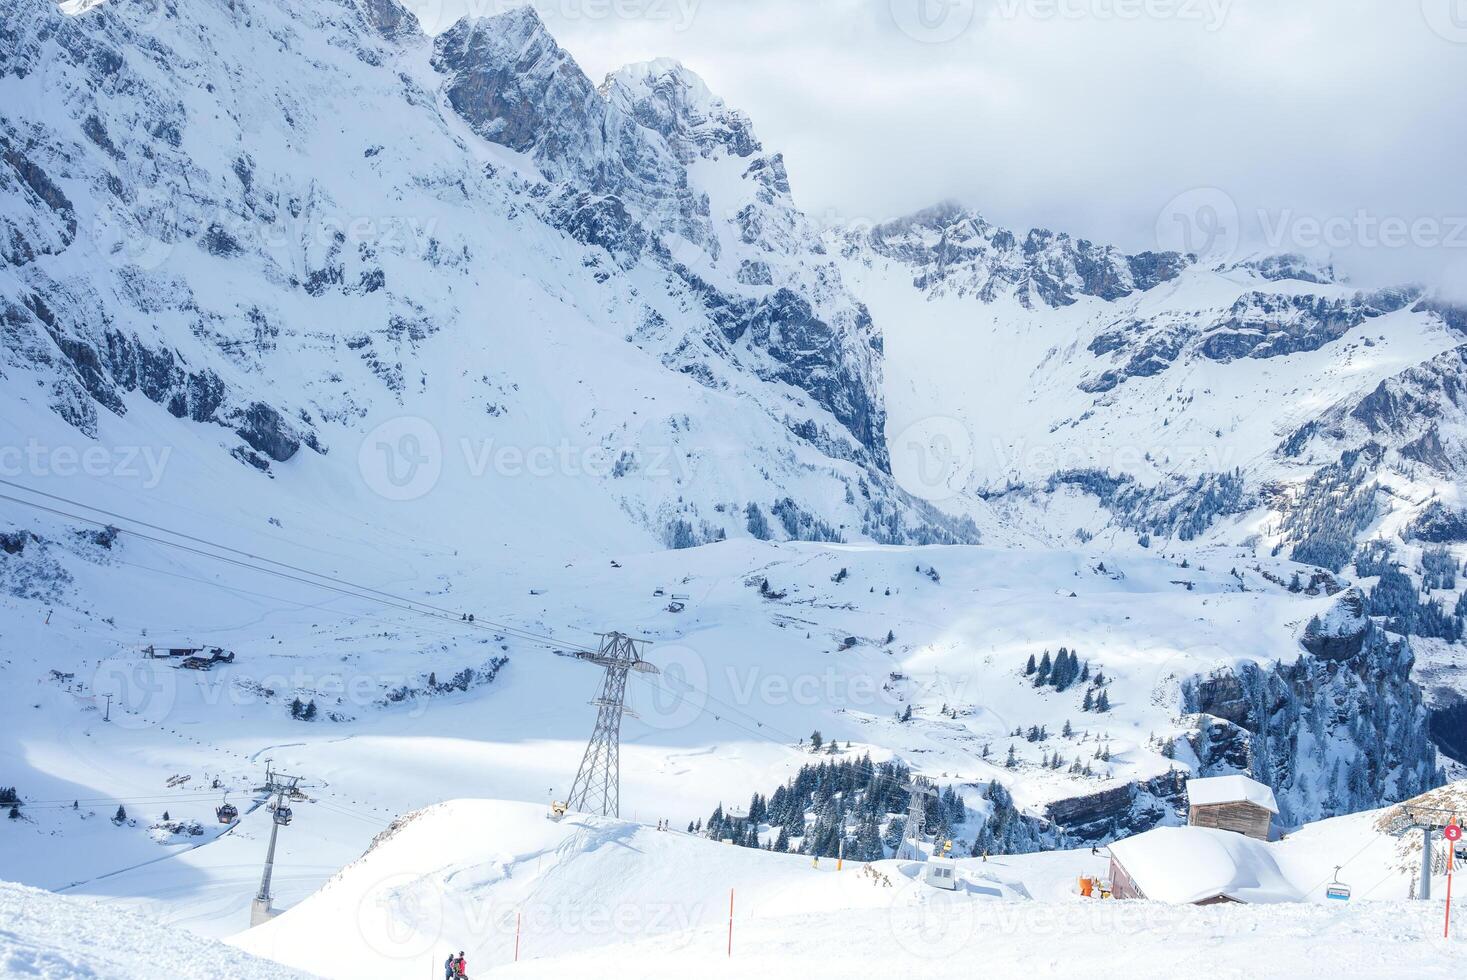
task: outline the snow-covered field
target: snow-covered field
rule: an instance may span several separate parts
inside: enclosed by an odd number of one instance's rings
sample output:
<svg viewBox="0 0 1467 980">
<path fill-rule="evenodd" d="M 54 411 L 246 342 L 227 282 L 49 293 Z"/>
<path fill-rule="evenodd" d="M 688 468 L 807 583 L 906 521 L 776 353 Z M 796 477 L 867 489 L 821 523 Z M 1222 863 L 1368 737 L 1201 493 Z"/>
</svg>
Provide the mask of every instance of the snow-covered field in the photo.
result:
<svg viewBox="0 0 1467 980">
<path fill-rule="evenodd" d="M 518 963 L 511 975 L 563 976 L 611 970 L 637 976 L 736 975 L 752 970 L 834 977 L 887 970 L 959 977 L 980 969 L 1002 976 L 1066 974 L 1078 968 L 1158 978 L 1209 973 L 1274 977 L 1324 975 L 1333 970 L 1370 977 L 1453 974 L 1461 956 L 1441 938 L 1441 905 L 1399 902 L 1404 882 L 1388 869 L 1389 842 L 1375 834 L 1364 814 L 1321 824 L 1268 849 L 1304 904 L 1202 908 L 1078 898 L 1076 878 L 1106 873 L 1107 861 L 1085 850 L 959 861 L 959 890 L 949 893 L 920 883 L 915 862 L 836 863 L 727 846 L 679 832 L 584 816 L 552 823 L 541 806 L 461 799 L 413 815 L 309 899 L 270 923 L 231 940 L 246 950 L 322 974 L 368 978 L 413 975 L 460 949 L 478 973 Z M 1325 901 L 1320 881 L 1333 881 L 1333 862 L 1357 889 L 1351 905 Z M 729 951 L 730 891 L 733 903 L 732 955 Z"/>
<path fill-rule="evenodd" d="M 174 927 L 161 926 L 151 917 L 0 881 L 0 976 L 49 980 L 71 980 L 75 978 L 104 978 L 108 980 L 155 980 L 159 977 L 227 977 L 242 980 L 290 980 L 305 977 L 297 971 Z"/>
<path fill-rule="evenodd" d="M 849 754 L 898 755 L 944 784 L 1006 783 L 1024 808 L 1162 773 L 1174 766 L 1154 740 L 1180 730 L 1176 691 L 1182 677 L 1220 665 L 1291 655 L 1292 635 L 1330 600 L 1293 595 L 1250 573 L 1247 593 L 1227 568 L 1185 568 L 1154 556 L 1104 562 L 1082 553 L 967 548 L 913 549 L 731 542 L 683 552 L 633 555 L 530 573 L 521 566 L 486 569 L 473 580 L 489 608 L 516 610 L 516 623 L 555 622 L 558 634 L 582 644 L 597 630 L 640 622 L 661 675 L 632 682 L 622 756 L 623 816 L 684 826 L 714 809 L 771 791 L 811 756 L 799 743 L 817 729 Z M 305 777 L 315 800 L 283 836 L 280 890 L 289 899 L 305 895 L 395 815 L 456 795 L 545 801 L 565 797 L 592 724 L 599 670 L 520 638 L 343 599 L 303 610 L 246 595 L 221 592 L 203 615 L 240 623 L 229 642 L 237 661 L 200 673 L 144 658 L 135 644 L 97 644 L 92 623 L 31 603 L 8 666 L 27 681 L 0 694 L 13 721 L 0 736 L 16 783 L 34 803 L 0 838 L 11 877 L 47 887 L 121 896 L 169 894 L 175 904 L 167 912 L 217 934 L 232 931 L 229 918 L 210 922 L 223 907 L 242 915 L 269 814 L 259 810 L 215 843 L 212 813 L 227 792 L 244 808 L 266 765 Z M 1022 671 L 1029 656 L 1070 646 L 1108 676 L 1109 713 L 1083 712 L 1081 690 L 1038 689 Z M 509 656 L 491 684 L 388 703 L 387 692 L 488 662 Z M 174 600 L 170 581 L 140 575 L 131 607 L 118 613 L 117 633 L 137 629 Z M 160 845 L 146 831 L 166 811 L 174 821 L 200 820 L 205 834 Z M 1090 777 L 1038 765 L 1053 752 L 1091 763 Z M 318 703 L 315 721 L 295 721 L 287 708 L 294 697 Z M 142 543 L 144 565 L 173 562 L 166 549 Z M 1051 733 L 1042 744 L 1011 736 L 1035 724 Z M 125 800 L 132 826 L 114 826 L 112 800 Z M 690 597 L 680 614 L 666 611 L 672 592 Z M 163 785 L 172 774 L 191 777 L 178 789 Z M 540 596 L 526 586 L 553 582 Z M 1018 765 L 1004 766 L 1010 744 Z"/>
</svg>

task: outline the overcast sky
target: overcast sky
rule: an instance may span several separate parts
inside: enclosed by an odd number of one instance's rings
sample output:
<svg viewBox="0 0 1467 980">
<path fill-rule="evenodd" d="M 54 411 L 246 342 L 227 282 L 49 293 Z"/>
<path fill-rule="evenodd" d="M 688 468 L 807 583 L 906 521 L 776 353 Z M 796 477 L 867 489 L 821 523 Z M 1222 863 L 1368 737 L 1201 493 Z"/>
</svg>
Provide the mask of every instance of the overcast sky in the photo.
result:
<svg viewBox="0 0 1467 980">
<path fill-rule="evenodd" d="M 543 20 L 595 81 L 623 63 L 670 55 L 695 70 L 732 106 L 747 110 L 766 149 L 784 151 L 797 203 L 817 218 L 882 220 L 951 196 L 1012 228 L 1046 226 L 1137 250 L 1157 246 L 1248 250 L 1330 250 L 1358 279 L 1467 281 L 1467 0 L 535 0 Z M 519 0 L 406 0 L 437 31 L 465 13 L 494 14 Z"/>
</svg>

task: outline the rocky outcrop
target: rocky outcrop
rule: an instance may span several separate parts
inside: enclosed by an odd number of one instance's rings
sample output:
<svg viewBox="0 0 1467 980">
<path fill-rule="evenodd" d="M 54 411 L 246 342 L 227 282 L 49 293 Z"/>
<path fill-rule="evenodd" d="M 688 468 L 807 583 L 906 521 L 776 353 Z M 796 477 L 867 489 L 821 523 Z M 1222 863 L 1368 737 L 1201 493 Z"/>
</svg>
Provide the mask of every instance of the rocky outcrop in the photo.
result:
<svg viewBox="0 0 1467 980">
<path fill-rule="evenodd" d="M 1238 299 L 1223 317 L 1204 328 L 1198 351 L 1207 358 L 1224 362 L 1244 357 L 1258 359 L 1275 357 L 1315 350 L 1341 337 L 1368 319 L 1400 308 L 1394 297 L 1357 297 L 1347 300 L 1332 300 L 1318 296 L 1253 292 Z"/>
<path fill-rule="evenodd" d="M 623 96 L 609 101 L 551 36 L 532 6 L 524 6 L 493 17 L 462 19 L 435 39 L 432 66 L 444 76 L 443 91 L 450 105 L 480 137 L 528 155 L 550 181 L 573 181 L 580 190 L 596 195 L 615 195 L 653 227 L 679 235 L 710 251 L 718 248 L 709 220 L 707 201 L 690 188 L 685 167 L 659 132 L 643 126 L 632 112 L 651 118 L 657 115 L 652 102 L 630 103 Z M 677 107 L 657 102 L 669 114 Z M 659 118 L 672 131 L 675 124 Z"/>
<path fill-rule="evenodd" d="M 1294 662 L 1268 666 L 1249 664 L 1188 682 L 1183 687 L 1183 711 L 1200 716 L 1190 742 L 1197 755 L 1200 776 L 1244 771 L 1275 789 L 1285 826 L 1371 808 L 1412 796 L 1440 784 L 1443 778 L 1431 740 L 1421 690 L 1410 677 L 1414 660 L 1408 643 L 1366 619 L 1362 629 L 1358 594 L 1342 593 L 1328 624 L 1305 635 L 1322 653 L 1307 652 Z"/>
<path fill-rule="evenodd" d="M 1315 657 L 1329 661 L 1351 661 L 1360 655 L 1370 631 L 1371 623 L 1366 614 L 1365 598 L 1358 588 L 1351 588 L 1339 596 L 1336 602 L 1325 615 L 1311 618 L 1301 638 L 1301 645 Z"/>
<path fill-rule="evenodd" d="M 1178 770 L 1148 780 L 1129 783 L 1095 793 L 1051 802 L 1045 809 L 1045 818 L 1062 830 L 1066 840 L 1072 843 L 1105 844 L 1167 824 L 1184 822 L 1186 808 L 1185 775 Z"/>
<path fill-rule="evenodd" d="M 946 202 L 908 216 L 875 226 L 868 232 L 849 232 L 842 246 L 849 249 L 868 248 L 876 254 L 911 267 L 914 286 L 935 294 L 950 293 L 990 301 L 1003 293 L 1014 295 L 1026 306 L 1070 306 L 1086 295 L 1111 302 L 1176 278 L 1188 260 L 1177 253 L 1146 252 L 1133 255 L 1045 229 L 1031 229 L 1023 239 L 953 202 Z"/>
</svg>

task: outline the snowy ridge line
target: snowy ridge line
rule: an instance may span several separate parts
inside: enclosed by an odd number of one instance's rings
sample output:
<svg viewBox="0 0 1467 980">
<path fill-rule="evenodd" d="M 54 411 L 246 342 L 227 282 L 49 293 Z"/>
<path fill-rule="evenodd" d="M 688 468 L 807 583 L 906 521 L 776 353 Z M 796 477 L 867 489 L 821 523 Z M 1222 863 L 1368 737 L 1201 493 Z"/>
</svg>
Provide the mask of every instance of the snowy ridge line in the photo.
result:
<svg viewBox="0 0 1467 980">
<path fill-rule="evenodd" d="M 373 595 L 366 595 L 272 570 L 124 528 L 129 533 L 142 539 L 303 584 L 311 585 L 367 601 L 378 601 L 402 610 L 493 632 L 508 633 L 520 639 L 555 648 L 569 648 L 592 653 L 589 647 L 560 640 L 491 621 L 466 621 L 453 619 L 453 612 L 427 603 L 349 582 L 190 535 L 93 507 L 67 498 L 1 480 L 0 483 L 166 533 L 297 571 Z M 108 524 L 84 516 L 0 493 L 0 499 L 106 528 Z M 413 608 L 419 604 L 425 609 Z"/>
</svg>

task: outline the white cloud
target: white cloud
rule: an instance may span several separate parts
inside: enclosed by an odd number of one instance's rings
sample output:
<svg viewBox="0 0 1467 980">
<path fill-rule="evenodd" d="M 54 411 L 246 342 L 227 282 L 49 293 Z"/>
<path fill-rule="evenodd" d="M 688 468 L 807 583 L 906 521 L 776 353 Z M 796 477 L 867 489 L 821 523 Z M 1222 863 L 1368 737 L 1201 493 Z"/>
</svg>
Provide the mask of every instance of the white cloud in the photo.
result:
<svg viewBox="0 0 1467 980">
<path fill-rule="evenodd" d="M 1302 249 L 1323 236 L 1310 234 L 1316 222 L 1335 231 L 1326 237 L 1341 264 L 1365 278 L 1441 280 L 1467 256 L 1467 182 L 1461 178 L 1467 133 L 1467 0 L 846 0 L 536 0 L 548 27 L 594 79 L 624 63 L 666 54 L 703 75 L 713 90 L 750 114 L 766 147 L 784 151 L 798 201 L 812 213 L 883 219 L 952 196 L 1019 230 L 1039 224 L 1138 249 L 1155 246 L 1156 218 L 1177 195 L 1194 188 L 1219 188 L 1236 204 L 1248 245 Z M 509 0 L 406 0 L 439 30 L 462 13 L 492 14 L 513 5 Z M 1406 225 L 1406 245 L 1386 245 L 1381 230 Z"/>
</svg>

